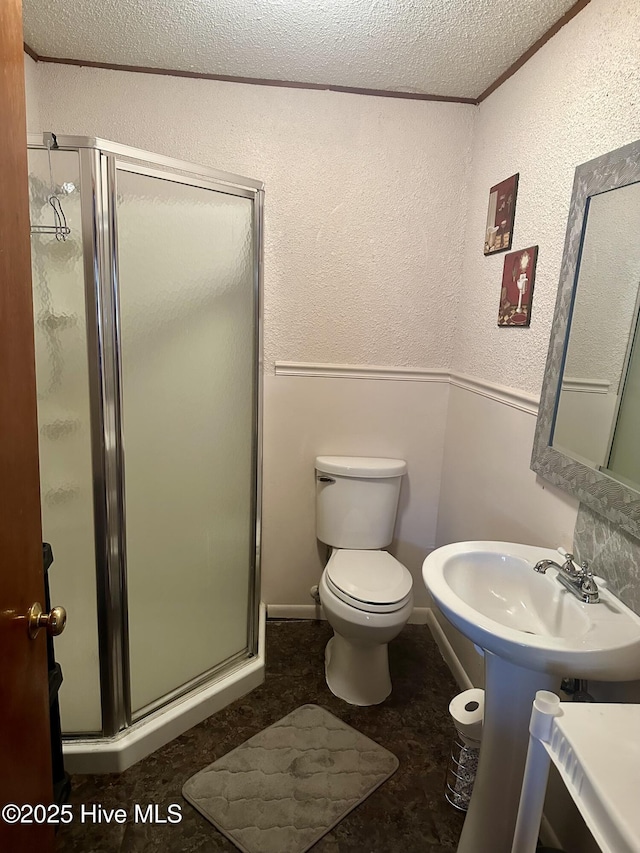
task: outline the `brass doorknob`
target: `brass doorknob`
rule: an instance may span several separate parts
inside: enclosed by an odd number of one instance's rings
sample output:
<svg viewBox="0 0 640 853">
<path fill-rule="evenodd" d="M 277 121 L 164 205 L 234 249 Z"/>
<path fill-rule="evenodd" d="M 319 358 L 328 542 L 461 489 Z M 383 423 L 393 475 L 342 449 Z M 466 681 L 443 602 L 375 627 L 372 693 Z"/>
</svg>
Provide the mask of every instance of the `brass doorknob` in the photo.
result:
<svg viewBox="0 0 640 853">
<path fill-rule="evenodd" d="M 41 628 L 45 628 L 50 636 L 57 636 L 61 634 L 65 628 L 67 615 L 65 609 L 60 606 L 53 607 L 49 613 L 44 612 L 40 603 L 36 602 L 30 608 L 27 615 L 28 629 L 30 637 L 34 639 Z"/>
</svg>

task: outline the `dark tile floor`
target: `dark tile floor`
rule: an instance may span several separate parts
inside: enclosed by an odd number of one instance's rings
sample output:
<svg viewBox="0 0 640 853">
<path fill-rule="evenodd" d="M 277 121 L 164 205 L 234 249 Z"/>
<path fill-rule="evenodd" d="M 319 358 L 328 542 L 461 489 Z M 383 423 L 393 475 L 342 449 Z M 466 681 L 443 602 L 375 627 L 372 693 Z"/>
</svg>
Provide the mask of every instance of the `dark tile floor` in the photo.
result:
<svg viewBox="0 0 640 853">
<path fill-rule="evenodd" d="M 348 705 L 330 694 L 324 679 L 323 652 L 332 631 L 326 622 L 269 622 L 267 628 L 267 674 L 263 685 L 120 775 L 72 777 L 75 821 L 59 830 L 55 853 L 208 853 L 212 851 L 236 851 L 235 847 L 181 798 L 181 787 L 188 777 L 302 704 L 317 703 L 396 754 L 401 764 L 396 773 L 314 846 L 313 853 L 447 853 L 456 849 L 463 818 L 443 798 L 443 786 L 452 730 L 447 704 L 458 690 L 426 626 L 408 626 L 390 646 L 390 662 L 393 685 L 392 696 L 380 706 L 361 708 Z M 182 804 L 183 822 L 173 825 L 79 823 L 79 805 L 98 803 L 106 808 L 125 807 L 129 813 L 135 804 L 158 803 L 164 811 L 171 802 Z"/>
</svg>

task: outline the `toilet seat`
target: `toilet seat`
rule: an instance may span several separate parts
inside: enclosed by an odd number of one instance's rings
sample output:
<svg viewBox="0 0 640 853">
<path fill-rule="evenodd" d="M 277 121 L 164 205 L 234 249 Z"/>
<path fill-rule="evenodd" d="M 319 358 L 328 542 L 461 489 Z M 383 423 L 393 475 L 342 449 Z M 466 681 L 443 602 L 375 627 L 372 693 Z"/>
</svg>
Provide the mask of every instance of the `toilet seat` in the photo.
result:
<svg viewBox="0 0 640 853">
<path fill-rule="evenodd" d="M 341 600 L 357 609 L 373 613 L 389 613 L 399 610 L 411 599 L 413 582 L 412 577 L 407 568 L 386 551 L 340 549 L 334 552 L 326 566 L 325 573 L 328 588 Z"/>
</svg>

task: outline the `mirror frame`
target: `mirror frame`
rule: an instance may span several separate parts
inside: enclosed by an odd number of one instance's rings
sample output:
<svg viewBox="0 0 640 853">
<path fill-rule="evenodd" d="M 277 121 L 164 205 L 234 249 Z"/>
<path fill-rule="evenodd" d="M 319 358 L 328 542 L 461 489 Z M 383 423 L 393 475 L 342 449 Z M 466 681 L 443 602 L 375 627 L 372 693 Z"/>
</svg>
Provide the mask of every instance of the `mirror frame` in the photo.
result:
<svg viewBox="0 0 640 853">
<path fill-rule="evenodd" d="M 634 536 L 640 539 L 640 492 L 626 486 L 606 474 L 573 459 L 550 445 L 559 396 L 559 386 L 562 376 L 587 218 L 590 197 L 640 181 L 640 140 L 576 167 L 555 310 L 542 388 L 530 467 L 544 479 L 568 492 L 585 504 Z"/>
</svg>

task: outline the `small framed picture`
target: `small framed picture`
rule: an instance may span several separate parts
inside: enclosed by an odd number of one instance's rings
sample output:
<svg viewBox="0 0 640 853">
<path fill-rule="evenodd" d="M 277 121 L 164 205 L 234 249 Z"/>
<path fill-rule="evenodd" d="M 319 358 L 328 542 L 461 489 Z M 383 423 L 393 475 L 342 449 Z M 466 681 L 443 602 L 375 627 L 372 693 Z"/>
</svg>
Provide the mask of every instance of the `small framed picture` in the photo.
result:
<svg viewBox="0 0 640 853">
<path fill-rule="evenodd" d="M 511 249 L 512 244 L 519 173 L 518 173 L 496 185 L 490 189 L 489 202 L 485 235 L 484 252 L 485 256 Z"/>
<path fill-rule="evenodd" d="M 529 326 L 532 298 L 534 287 L 538 245 L 505 255 L 498 318 L 498 326 Z"/>
</svg>

